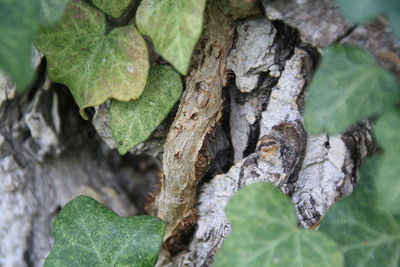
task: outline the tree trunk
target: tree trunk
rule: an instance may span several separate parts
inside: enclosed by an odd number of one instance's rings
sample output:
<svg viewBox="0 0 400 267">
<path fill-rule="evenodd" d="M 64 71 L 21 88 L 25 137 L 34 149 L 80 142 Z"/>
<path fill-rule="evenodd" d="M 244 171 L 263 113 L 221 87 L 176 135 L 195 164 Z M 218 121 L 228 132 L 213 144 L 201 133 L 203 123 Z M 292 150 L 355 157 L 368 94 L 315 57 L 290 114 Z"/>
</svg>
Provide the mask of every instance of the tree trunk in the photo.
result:
<svg viewBox="0 0 400 267">
<path fill-rule="evenodd" d="M 45 58 L 38 65 L 38 79 L 28 94 L 16 96 L 12 83 L 4 75 L 0 75 L 0 213 L 0 266 L 41 266 L 52 246 L 51 225 L 59 210 L 66 202 L 79 195 L 90 195 L 123 216 L 142 214 L 146 201 L 148 212 L 168 222 L 163 249 L 158 262 L 158 266 L 211 266 L 215 255 L 223 240 L 231 231 L 223 209 L 231 196 L 242 187 L 260 181 L 270 181 L 290 197 L 296 206 L 300 226 L 313 229 L 336 201 L 351 194 L 358 181 L 358 171 L 363 159 L 373 154 L 376 149 L 371 133 L 372 121 L 362 121 L 340 136 L 308 136 L 304 128 L 302 114 L 309 84 L 320 57 L 321 48 L 333 43 L 350 44 L 366 48 L 376 57 L 378 64 L 400 76 L 400 45 L 392 36 L 382 18 L 369 25 L 351 25 L 342 18 L 333 0 L 299 0 L 259 1 L 242 1 L 229 0 L 231 7 L 219 0 L 209 1 L 204 32 L 193 57 L 191 71 L 185 79 L 186 89 L 177 108 L 153 134 L 149 140 L 131 150 L 127 156 L 121 157 L 116 152 L 109 125 L 108 103 L 93 109 L 91 122 L 83 121 L 66 87 L 48 82 L 45 76 Z M 36 55 L 36 61 L 40 62 L 40 55 Z"/>
</svg>

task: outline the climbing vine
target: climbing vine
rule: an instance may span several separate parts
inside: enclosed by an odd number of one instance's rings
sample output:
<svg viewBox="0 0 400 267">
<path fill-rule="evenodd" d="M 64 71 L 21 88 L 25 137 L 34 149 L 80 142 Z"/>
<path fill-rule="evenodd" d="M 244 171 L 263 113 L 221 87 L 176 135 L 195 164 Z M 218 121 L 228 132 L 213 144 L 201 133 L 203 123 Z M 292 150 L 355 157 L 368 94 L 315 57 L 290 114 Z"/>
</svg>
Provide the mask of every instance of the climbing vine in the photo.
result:
<svg viewBox="0 0 400 267">
<path fill-rule="evenodd" d="M 43 53 L 47 61 L 47 75 L 52 82 L 64 84 L 71 92 L 83 118 L 87 119 L 85 109 L 110 101 L 111 129 L 120 154 L 124 154 L 141 142 L 145 141 L 165 118 L 179 100 L 183 90 L 182 75 L 188 74 L 192 55 L 203 28 L 203 14 L 206 7 L 206 0 L 131 0 L 117 1 L 91 0 L 0 0 L 0 25 L 2 36 L 0 43 L 0 67 L 15 83 L 20 94 L 29 89 L 35 78 L 35 69 L 30 63 L 33 47 Z M 400 155 L 400 88 L 398 79 L 391 73 L 376 64 L 374 57 L 361 48 L 334 44 L 322 50 L 322 59 L 310 85 L 304 113 L 305 126 L 309 134 L 327 133 L 331 135 L 342 133 L 352 125 L 364 119 L 374 120 L 374 134 L 379 145 L 380 155 L 366 162 L 362 168 L 360 184 L 351 196 L 335 205 L 322 221 L 318 230 L 300 229 L 296 224 L 295 210 L 289 199 L 270 184 L 260 183 L 243 188 L 232 199 L 225 210 L 234 231 L 224 242 L 215 262 L 216 266 L 315 266 L 316 261 L 321 266 L 396 266 L 400 264 L 400 178 L 400 166 L 397 162 Z M 155 217 L 145 216 L 122 218 L 93 199 L 82 196 L 65 205 L 54 224 L 55 245 L 44 266 L 151 266 L 156 263 L 166 224 Z M 359 0 L 348 1 L 338 0 L 338 4 L 344 15 L 353 23 L 365 23 L 378 16 L 385 16 L 395 35 L 400 36 L 400 2 L 396 0 L 369 1 Z M 150 60 L 149 43 L 162 59 Z M 292 257 L 287 251 L 294 251 L 296 256 Z"/>
</svg>

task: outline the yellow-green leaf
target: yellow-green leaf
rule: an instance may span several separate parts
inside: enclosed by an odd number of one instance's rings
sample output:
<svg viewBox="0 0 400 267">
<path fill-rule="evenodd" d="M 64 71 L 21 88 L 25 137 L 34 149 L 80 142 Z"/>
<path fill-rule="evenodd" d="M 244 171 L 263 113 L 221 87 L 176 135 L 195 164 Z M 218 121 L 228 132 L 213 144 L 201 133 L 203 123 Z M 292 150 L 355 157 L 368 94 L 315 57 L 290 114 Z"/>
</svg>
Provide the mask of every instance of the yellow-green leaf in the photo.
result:
<svg viewBox="0 0 400 267">
<path fill-rule="evenodd" d="M 101 10 L 105 13 L 115 18 L 119 18 L 130 4 L 133 1 L 131 0 L 92 0 L 92 3 Z M 133 0 L 134 1 L 140 1 L 138 0 Z"/>
<path fill-rule="evenodd" d="M 203 19 L 203 14 L 206 2 L 205 0 L 143 0 L 138 8 L 136 16 L 136 22 L 139 30 L 144 34 L 149 36 L 152 40 L 156 51 L 166 60 L 170 63 L 183 75 L 187 74 L 193 51 L 200 36 L 202 31 Z"/>
<path fill-rule="evenodd" d="M 73 96 L 81 111 L 87 107 L 99 105 L 109 98 L 125 101 L 136 99 L 142 94 L 146 82 L 149 65 L 147 48 L 145 42 L 133 25 L 113 29 L 109 34 L 105 36 L 105 18 L 102 13 L 81 0 L 73 0 L 66 8 L 63 18 L 53 26 L 42 29 L 35 43 L 39 50 L 43 52 L 47 58 L 49 78 L 53 81 L 64 84 L 71 90 Z"/>
</svg>

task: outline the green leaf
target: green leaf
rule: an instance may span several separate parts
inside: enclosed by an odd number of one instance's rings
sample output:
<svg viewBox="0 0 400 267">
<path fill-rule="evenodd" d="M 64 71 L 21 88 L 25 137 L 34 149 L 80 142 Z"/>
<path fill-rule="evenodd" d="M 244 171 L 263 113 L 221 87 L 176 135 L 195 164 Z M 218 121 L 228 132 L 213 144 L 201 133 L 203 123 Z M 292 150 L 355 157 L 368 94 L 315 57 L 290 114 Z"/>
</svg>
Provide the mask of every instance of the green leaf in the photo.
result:
<svg viewBox="0 0 400 267">
<path fill-rule="evenodd" d="M 113 135 L 116 141 L 118 150 L 120 154 L 124 154 L 136 145 L 145 141 L 165 118 L 169 113 L 179 99 L 183 89 L 183 85 L 180 76 L 173 68 L 168 66 L 159 65 L 151 68 L 149 74 L 148 82 L 140 99 L 129 102 L 125 102 L 113 101 L 110 108 L 111 124 Z"/>
<path fill-rule="evenodd" d="M 12 80 L 16 82 L 18 91 L 23 91 L 29 86 L 33 79 L 34 75 L 33 65 L 31 65 L 32 41 L 38 28 L 39 9 L 39 5 L 38 1 L 28 0 L 2 0 L 0 3 L 0 60 L 0 69 L 9 74 Z"/>
<path fill-rule="evenodd" d="M 377 1 L 375 0 L 354 0 L 350 1 L 346 0 L 337 0 L 339 6 L 344 16 L 350 20 L 355 23 L 364 23 L 368 22 L 376 17 L 380 15 L 384 12 L 385 6 L 381 3 L 386 1 L 384 0 Z"/>
<path fill-rule="evenodd" d="M 385 111 L 392 109 L 393 103 L 400 99 L 399 83 L 394 76 L 375 64 L 373 57 L 363 50 L 354 47 L 346 46 L 334 45 L 325 49 L 324 55 L 318 69 L 315 74 L 310 87 L 304 114 L 306 126 L 310 134 L 316 134 L 325 131 L 331 134 L 336 134 L 345 130 L 354 123 L 373 115 L 380 114 Z"/>
<path fill-rule="evenodd" d="M 35 1 L 39 1 L 40 5 L 40 19 L 41 24 L 51 24 L 58 20 L 63 14 L 64 12 L 65 6 L 68 4 L 69 0 L 32 0 Z"/>
<path fill-rule="evenodd" d="M 109 34 L 105 36 L 105 18 L 102 13 L 80 0 L 73 0 L 67 7 L 64 15 L 60 22 L 53 26 L 42 29 L 36 41 L 36 47 L 45 54 L 48 64 L 48 77 L 53 81 L 64 84 L 70 89 L 75 100 L 82 112 L 87 107 L 99 105 L 109 98 L 113 98 L 123 101 L 137 99 L 143 91 L 146 81 L 149 67 L 147 47 L 142 37 L 132 25 L 114 29 Z"/>
<path fill-rule="evenodd" d="M 361 178 L 361 182 L 354 193 L 348 198 L 339 202 L 329 211 L 327 215 L 321 223 L 320 230 L 333 238 L 340 245 L 340 250 L 345 254 L 345 266 L 361 266 L 365 267 L 386 266 L 400 266 L 400 219 L 387 212 L 382 212 L 377 209 L 376 194 L 373 178 L 376 176 L 380 165 L 379 158 L 374 158 L 366 162 L 362 170 Z"/>
<path fill-rule="evenodd" d="M 391 9 L 390 9 L 385 12 L 392 30 L 395 35 L 399 40 L 400 38 L 400 2 L 396 0 L 394 0 L 398 2 L 396 2 L 396 6 Z"/>
<path fill-rule="evenodd" d="M 271 184 L 267 183 L 257 183 L 246 187 L 235 194 L 229 202 L 225 210 L 232 227 L 233 231 L 225 240 L 220 251 L 217 255 L 215 266 L 244 266 L 261 267 L 275 266 L 279 267 L 296 266 L 302 266 L 306 267 L 313 266 L 336 267 L 343 266 L 343 255 L 339 252 L 335 243 L 330 238 L 319 232 L 305 229 L 299 229 L 296 224 L 296 217 L 294 208 L 290 200 Z"/>
<path fill-rule="evenodd" d="M 34 69 L 31 63 L 32 47 L 32 43 L 40 23 L 45 23 L 54 22 L 62 13 L 67 0 L 1 0 L 0 5 L 0 69 L 9 74 L 12 80 L 16 83 L 18 92 L 22 92 L 27 89 L 34 79 Z"/>
<path fill-rule="evenodd" d="M 130 4 L 133 1 L 131 0 L 92 0 L 92 3 L 101 10 L 105 13 L 115 18 L 119 18 Z M 136 1 L 138 0 L 133 0 Z"/>
<path fill-rule="evenodd" d="M 200 36 L 202 31 L 203 19 L 203 14 L 205 7 L 206 0 L 187 0 L 183 1 L 167 0 L 143 0 L 138 9 L 136 15 L 136 21 L 139 31 L 144 34 L 149 36 L 152 40 L 156 51 L 166 60 L 172 64 L 181 74 L 185 75 L 188 71 L 193 51 Z"/>
<path fill-rule="evenodd" d="M 120 217 L 111 210 L 89 197 L 85 196 L 80 196 L 71 201 L 62 209 L 53 226 L 53 232 L 55 239 L 55 244 L 54 248 L 46 260 L 44 266 L 49 267 L 85 266 L 98 267 L 129 266 L 136 266 L 141 267 L 152 266 L 156 263 L 161 245 L 165 228 L 165 224 L 159 218 L 148 216 Z"/>
<path fill-rule="evenodd" d="M 400 167 L 399 163 L 400 153 L 400 112 L 396 111 L 392 112 L 388 113 L 381 117 L 374 128 L 374 132 L 379 143 L 382 147 L 384 151 L 384 155 L 382 157 L 382 162 L 376 180 L 379 204 L 381 208 L 400 215 Z"/>
<path fill-rule="evenodd" d="M 390 23 L 395 34 L 400 38 L 400 17 L 399 13 L 400 9 L 400 1 L 396 0 L 378 0 L 380 1 L 372 0 L 338 0 L 338 4 L 344 16 L 354 23 L 366 23 L 370 21 L 378 16 L 382 15 L 386 15 Z"/>
</svg>

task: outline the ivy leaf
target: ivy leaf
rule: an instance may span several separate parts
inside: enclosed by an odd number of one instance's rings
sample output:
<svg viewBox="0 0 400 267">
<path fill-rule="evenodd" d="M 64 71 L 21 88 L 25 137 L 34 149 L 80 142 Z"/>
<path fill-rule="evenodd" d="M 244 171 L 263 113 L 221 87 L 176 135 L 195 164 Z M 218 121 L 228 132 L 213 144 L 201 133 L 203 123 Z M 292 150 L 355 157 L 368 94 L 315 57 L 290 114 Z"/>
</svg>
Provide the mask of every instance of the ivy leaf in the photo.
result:
<svg viewBox="0 0 400 267">
<path fill-rule="evenodd" d="M 399 28 L 400 22 L 400 16 L 399 12 L 400 8 L 400 2 L 396 0 L 391 0 L 393 1 L 391 2 L 396 1 L 392 8 L 389 9 L 385 12 L 391 26 L 391 29 L 398 39 L 400 39 L 400 26 Z"/>
<path fill-rule="evenodd" d="M 385 9 L 385 5 L 383 4 L 386 0 L 377 1 L 375 0 L 354 0 L 350 1 L 346 0 L 337 0 L 339 6 L 344 16 L 350 20 L 355 23 L 366 23 L 370 21 L 383 13 Z"/>
<path fill-rule="evenodd" d="M 163 58 L 169 62 L 183 75 L 187 74 L 194 49 L 202 31 L 203 19 L 203 14 L 205 7 L 206 0 L 187 0 L 183 1 L 167 0 L 143 0 L 138 9 L 136 15 L 136 23 L 140 32 L 148 36 L 152 39 L 155 49 Z"/>
<path fill-rule="evenodd" d="M 386 114 L 378 120 L 374 128 L 374 132 L 379 143 L 382 147 L 384 151 L 384 155 L 382 157 L 382 162 L 378 172 L 376 182 L 377 186 L 378 198 L 381 209 L 382 208 L 397 214 L 400 214 L 400 167 L 398 163 L 400 155 L 400 112 L 394 111 Z"/>
<path fill-rule="evenodd" d="M 29 86 L 33 79 L 34 75 L 33 67 L 30 61 L 32 50 L 32 41 L 38 28 L 39 6 L 38 1 L 28 0 L 4 0 L 0 2 L 0 32 L 1 36 L 0 41 L 0 69 L 9 74 L 12 80 L 16 82 L 18 91 L 23 91 Z"/>
<path fill-rule="evenodd" d="M 395 34 L 400 38 L 400 26 L 399 28 L 400 17 L 399 13 L 400 7 L 400 2 L 397 0 L 382 0 L 378 1 L 374 0 L 354 0 L 350 1 L 346 0 L 338 0 L 338 4 L 342 11 L 343 15 L 351 21 L 355 23 L 366 23 L 370 21 L 376 17 L 382 15 L 386 15 L 390 23 Z"/>
<path fill-rule="evenodd" d="M 382 212 L 377 209 L 376 194 L 374 186 L 374 178 L 377 174 L 380 164 L 380 158 L 374 158 L 367 161 L 362 169 L 361 177 L 361 181 L 355 192 L 348 198 L 339 202 L 333 206 L 321 223 L 320 230 L 333 238 L 340 245 L 340 250 L 345 254 L 345 266 L 361 266 L 365 267 L 386 266 L 400 266 L 400 219 L 387 212 Z"/>
<path fill-rule="evenodd" d="M 32 47 L 32 43 L 40 23 L 45 23 L 54 22 L 61 15 L 68 0 L 2 0 L 0 3 L 0 33 L 1 37 L 0 42 L 0 69 L 9 74 L 12 80 L 16 83 L 18 92 L 22 92 L 27 89 L 34 79 L 34 69 L 31 63 Z"/>
<path fill-rule="evenodd" d="M 101 10 L 105 13 L 115 18 L 119 18 L 130 4 L 132 0 L 113 0 L 115 1 L 109 0 L 92 0 L 92 3 Z M 133 0 L 135 1 L 137 1 L 138 0 Z"/>
<path fill-rule="evenodd" d="M 117 266 L 152 266 L 156 263 L 161 245 L 165 227 L 165 223 L 156 217 L 146 216 L 120 217 L 111 210 L 89 197 L 85 196 L 80 196 L 71 201 L 62 209 L 53 226 L 53 232 L 55 239 L 55 244 L 54 248 L 46 260 L 44 266 L 49 267 L 80 266 L 106 267 Z"/>
<path fill-rule="evenodd" d="M 229 202 L 225 210 L 232 227 L 233 232 L 226 238 L 220 251 L 216 256 L 215 266 L 250 266 L 254 267 L 283 266 L 327 266 L 343 266 L 343 255 L 339 252 L 335 242 L 322 233 L 306 229 L 299 229 L 296 224 L 296 217 L 294 208 L 290 200 L 271 184 L 267 183 L 257 183 L 246 187 L 235 194 Z"/>
<path fill-rule="evenodd" d="M 54 23 L 56 21 L 63 15 L 65 7 L 68 4 L 69 0 L 32 0 L 35 1 L 39 1 L 40 5 L 40 22 L 45 25 Z"/>
<path fill-rule="evenodd" d="M 105 19 L 102 13 L 80 0 L 73 0 L 66 8 L 65 14 L 59 23 L 53 26 L 42 29 L 36 41 L 37 48 L 45 54 L 48 64 L 48 75 L 51 80 L 66 85 L 70 90 L 83 115 L 84 108 L 99 105 L 109 98 L 113 98 L 123 101 L 127 101 L 138 98 L 143 91 L 146 81 L 149 67 L 147 47 L 143 39 L 133 25 L 113 29 L 111 33 L 105 36 Z"/>
<path fill-rule="evenodd" d="M 110 108 L 111 128 L 116 141 L 118 150 L 120 154 L 125 154 L 133 147 L 147 139 L 151 134 L 166 117 L 179 99 L 183 89 L 183 85 L 180 76 L 173 68 L 168 66 L 159 65 L 151 68 L 149 74 L 148 82 L 140 99 L 129 102 L 125 102 L 113 101 Z"/>
<path fill-rule="evenodd" d="M 398 82 L 394 76 L 375 64 L 373 57 L 363 50 L 354 47 L 346 46 L 334 45 L 325 49 L 325 53 L 318 69 L 315 74 L 309 90 L 309 94 L 305 108 L 304 114 L 306 126 L 311 134 L 316 134 L 325 131 L 331 134 L 336 134 L 345 130 L 354 123 L 373 115 L 379 114 L 392 108 L 392 103 L 399 99 L 400 93 Z"/>
</svg>

